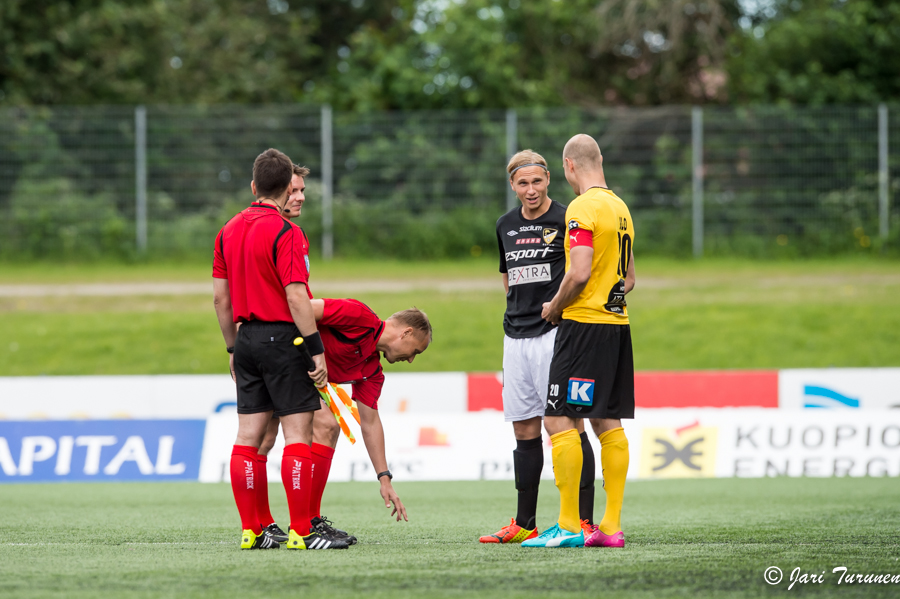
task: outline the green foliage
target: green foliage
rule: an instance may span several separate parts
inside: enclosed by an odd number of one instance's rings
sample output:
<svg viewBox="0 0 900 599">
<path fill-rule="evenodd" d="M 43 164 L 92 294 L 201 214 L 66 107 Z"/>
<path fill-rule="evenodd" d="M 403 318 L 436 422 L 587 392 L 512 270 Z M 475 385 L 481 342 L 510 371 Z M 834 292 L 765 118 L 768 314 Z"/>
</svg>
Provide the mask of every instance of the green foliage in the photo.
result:
<svg viewBox="0 0 900 599">
<path fill-rule="evenodd" d="M 336 79 L 337 103 L 345 107 L 386 108 L 504 107 L 623 104 L 638 105 L 718 100 L 723 81 L 718 70 L 727 36 L 738 13 L 736 1 L 710 0 L 699 3 L 682 0 L 649 2 L 633 0 L 508 1 L 472 0 L 448 3 L 419 3 L 387 32 L 373 27 L 362 28 L 352 39 L 348 76 Z M 374 85 L 356 84 L 370 73 Z"/>
<path fill-rule="evenodd" d="M 6 226 L 10 234 L 0 242 L 0 258 L 23 260 L 39 258 L 57 258 L 62 260 L 107 258 L 126 259 L 134 255 L 134 226 L 120 214 L 112 197 L 107 193 L 86 195 L 76 190 L 70 180 L 61 178 L 37 179 L 23 177 L 12 193 Z"/>
<path fill-rule="evenodd" d="M 335 106 L 336 250 L 343 256 L 460 257 L 492 245 L 492 224 L 505 209 L 503 107 L 518 109 L 519 145 L 545 153 L 551 162 L 551 197 L 566 204 L 572 195 L 557 168 L 559 148 L 572 133 L 584 130 L 601 140 L 612 187 L 630 204 L 644 253 L 689 254 L 691 183 L 688 112 L 681 107 L 654 107 L 637 118 L 617 106 L 719 103 L 868 104 L 900 97 L 895 47 L 900 46 L 900 4 L 886 0 L 821 0 L 744 3 L 733 0 L 471 0 L 455 2 L 344 0 L 183 0 L 71 0 L 62 2 L 11 0 L 0 5 L 0 105 L 111 104 L 100 120 L 87 109 L 9 109 L 0 113 L 0 255 L 7 259 L 56 255 L 71 259 L 106 257 L 132 260 L 134 231 L 133 104 L 148 104 L 149 239 L 152 257 L 205 255 L 216 230 L 246 202 L 249 165 L 260 150 L 273 145 L 314 169 L 311 184 L 320 171 L 316 102 Z M 898 251 L 898 243 L 877 236 L 874 140 L 857 132 L 874 130 L 873 111 L 803 114 L 751 109 L 716 113 L 706 110 L 706 251 L 711 254 L 781 257 Z M 48 210 L 24 211 L 31 193 L 58 194 L 67 213 L 52 220 Z M 317 197 L 312 193 L 306 224 L 314 238 L 319 234 Z M 235 110 L 234 104 L 265 103 L 262 109 Z M 823 171 L 841 183 L 818 186 Z M 716 132 L 734 123 L 748 130 Z M 97 223 L 75 222 L 88 213 Z"/>
<path fill-rule="evenodd" d="M 371 205 L 349 203 L 335 210 L 335 236 L 338 240 L 335 249 L 343 255 L 357 257 L 378 255 L 396 258 L 413 257 L 427 260 L 465 257 L 469 255 L 478 256 L 484 251 L 493 252 L 497 246 L 495 227 L 496 213 L 463 208 L 459 208 L 443 212 L 428 212 L 417 215 L 411 214 L 401 206 L 393 208 L 387 203 Z"/>
<path fill-rule="evenodd" d="M 174 3 L 157 0 L 6 0 L 0 8 L 0 104 L 314 103 L 329 103 L 342 110 L 503 108 L 508 107 L 690 104 L 731 102 L 868 103 L 899 98 L 900 87 L 894 55 L 900 39 L 900 7 L 892 0 L 778 0 L 750 3 L 730 0 L 472 0 L 452 2 L 345 0 L 186 0 Z"/>
<path fill-rule="evenodd" d="M 762 106 L 738 108 L 710 107 L 704 110 L 705 202 L 705 242 L 707 254 L 782 257 L 899 251 L 897 243 L 880 241 L 876 169 L 875 108 L 804 108 Z M 379 256 L 406 259 L 462 258 L 494 246 L 494 222 L 506 211 L 505 112 L 492 110 L 334 113 L 334 234 L 336 255 L 347 257 Z M 130 108 L 4 109 L 0 114 L 0 203 L 0 255 L 9 260 L 55 255 L 68 260 L 95 258 L 132 259 L 135 226 L 134 113 Z M 252 199 L 248 189 L 250 164 L 261 149 L 274 145 L 311 168 L 302 223 L 318 250 L 322 237 L 322 198 L 318 108 L 305 106 L 231 107 L 216 106 L 160 107 L 148 109 L 148 218 L 149 258 L 208 256 L 211 241 L 221 226 Z M 690 113 L 684 106 L 638 109 L 531 108 L 518 110 L 518 145 L 543 152 L 550 164 L 550 197 L 565 204 L 574 196 L 559 169 L 561 147 L 574 131 L 594 134 L 603 148 L 608 183 L 628 204 L 637 227 L 641 255 L 687 256 L 690 252 L 692 195 Z M 58 201 L 35 203 L 39 211 L 23 211 L 37 193 Z"/>
<path fill-rule="evenodd" d="M 805 0 L 801 2 L 777 0 L 768 4 L 774 16 L 759 19 L 755 27 L 732 39 L 731 55 L 728 61 L 729 85 L 733 99 L 740 102 L 808 104 L 871 104 L 900 97 L 900 80 L 896 50 L 900 42 L 900 4 L 891 0 Z"/>
<path fill-rule="evenodd" d="M 704 110 L 704 208 L 705 246 L 712 254 L 749 256 L 761 258 L 836 255 L 882 251 L 878 238 L 877 116 L 876 106 L 848 107 L 817 107 L 755 106 L 738 108 L 711 107 Z M 899 248 L 883 247 L 893 253 Z"/>
<path fill-rule="evenodd" d="M 344 551 L 239 551 L 240 525 L 228 484 L 174 483 L 92 483 L 3 485 L 4 510 L 0 511 L 0 594 L 20 598 L 92 599 L 101 594 L 118 597 L 163 598 L 249 597 L 261 593 L 276 599 L 326 593 L 330 596 L 374 599 L 513 598 L 679 597 L 744 599 L 786 594 L 792 568 L 816 574 L 827 568 L 824 584 L 796 586 L 791 591 L 814 597 L 895 597 L 896 584 L 840 585 L 830 568 L 844 564 L 852 574 L 897 574 L 898 486 L 894 478 L 794 478 L 628 481 L 622 519 L 627 542 L 625 549 L 529 549 L 516 545 L 481 545 L 476 539 L 507 524 L 515 504 L 514 481 L 404 482 L 398 473 L 393 483 L 409 512 L 410 522 L 391 522 L 374 482 L 330 483 L 321 504 L 331 520 L 359 537 L 359 544 Z M 558 495 L 551 480 L 542 481 L 537 517 L 542 530 L 558 516 Z M 288 513 L 281 485 L 268 489 L 274 517 L 286 527 Z M 772 588 L 764 583 L 763 572 L 773 565 L 784 570 L 784 582 Z M 595 514 L 602 513 L 604 496 L 598 480 Z M 507 434 L 512 449 L 512 434 L 498 421 L 497 434 Z"/>
<path fill-rule="evenodd" d="M 310 0 L 298 6 L 284 0 L 190 0 L 174 3 L 157 0 L 86 0 L 67 2 L 9 0 L 0 9 L 0 102 L 9 104 L 327 102 L 341 109 L 481 108 L 567 104 L 649 104 L 719 100 L 721 63 L 726 39 L 739 13 L 736 0 L 672 1 L 604 0 L 469 1 L 457 2 Z"/>
<path fill-rule="evenodd" d="M 348 39 L 361 25 L 389 21 L 394 1 L 363 2 L 308 0 L 300 7 L 285 0 L 190 0 L 167 2 L 160 0 L 76 0 L 61 2 L 45 0 L 8 0 L 0 6 L 0 103 L 20 104 L 289 102 L 301 98 L 316 99 L 315 87 L 337 71 L 338 49 L 348 43 Z"/>
</svg>

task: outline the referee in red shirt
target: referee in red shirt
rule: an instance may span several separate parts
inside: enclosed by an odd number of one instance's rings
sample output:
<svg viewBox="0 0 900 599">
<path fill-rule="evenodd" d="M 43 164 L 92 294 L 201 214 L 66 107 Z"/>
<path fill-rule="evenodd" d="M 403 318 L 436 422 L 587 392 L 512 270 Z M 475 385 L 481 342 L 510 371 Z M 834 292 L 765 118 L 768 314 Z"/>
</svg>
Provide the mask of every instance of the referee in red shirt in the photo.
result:
<svg viewBox="0 0 900 599">
<path fill-rule="evenodd" d="M 239 428 L 230 463 L 231 485 L 242 523 L 241 549 L 280 548 L 279 543 L 261 529 L 256 511 L 256 481 L 257 451 L 273 413 L 281 420 L 286 443 L 281 466 L 292 524 L 289 534 L 292 548 L 347 548 L 347 542 L 327 538 L 300 525 L 295 533 L 293 523 L 309 522 L 312 461 L 311 450 L 313 412 L 321 408 L 315 384 L 324 384 L 328 378 L 323 348 L 310 301 L 308 241 L 300 228 L 281 216 L 287 202 L 293 170 L 292 160 L 278 150 L 268 149 L 254 161 L 251 189 L 257 200 L 230 220 L 216 236 L 213 268 L 215 307 L 237 385 Z M 303 336 L 315 364 L 315 370 L 307 372 L 292 342 L 298 333 Z"/>
<path fill-rule="evenodd" d="M 387 509 L 393 507 L 391 516 L 408 521 L 406 509 L 392 486 L 392 477 L 386 457 L 384 432 L 378 409 L 378 404 L 385 378 L 380 360 L 382 356 L 390 363 L 411 362 L 428 348 L 432 340 L 432 327 L 425 313 L 415 308 L 399 311 L 383 321 L 365 304 L 355 299 L 313 299 L 311 302 L 329 365 L 328 378 L 331 383 L 352 385 L 352 399 L 357 402 L 363 439 L 380 485 L 380 493 Z M 324 534 L 347 540 L 351 545 L 356 543 L 356 537 L 336 528 L 321 512 L 321 503 L 341 429 L 329 410 L 323 410 L 314 417 L 312 452 L 313 468 L 311 503 L 311 528 Z M 273 419 L 259 450 L 260 456 L 266 456 L 275 444 L 279 420 Z M 259 523 L 265 530 L 267 522 L 273 522 L 267 496 L 260 492 L 256 511 L 263 520 Z M 261 468 L 265 461 L 264 457 L 260 462 Z"/>
</svg>

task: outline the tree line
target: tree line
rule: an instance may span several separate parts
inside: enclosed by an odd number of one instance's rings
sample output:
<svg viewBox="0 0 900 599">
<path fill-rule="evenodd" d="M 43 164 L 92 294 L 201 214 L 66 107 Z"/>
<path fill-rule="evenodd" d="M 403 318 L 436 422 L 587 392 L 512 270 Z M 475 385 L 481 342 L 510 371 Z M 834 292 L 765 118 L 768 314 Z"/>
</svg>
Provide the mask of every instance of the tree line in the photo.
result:
<svg viewBox="0 0 900 599">
<path fill-rule="evenodd" d="M 900 99 L 900 3 L 887 0 L 184 0 L 6 0 L 0 4 L 0 105 L 329 103 L 339 110 L 473 109 L 519 107 L 781 103 L 810 105 L 863 104 Z"/>
</svg>

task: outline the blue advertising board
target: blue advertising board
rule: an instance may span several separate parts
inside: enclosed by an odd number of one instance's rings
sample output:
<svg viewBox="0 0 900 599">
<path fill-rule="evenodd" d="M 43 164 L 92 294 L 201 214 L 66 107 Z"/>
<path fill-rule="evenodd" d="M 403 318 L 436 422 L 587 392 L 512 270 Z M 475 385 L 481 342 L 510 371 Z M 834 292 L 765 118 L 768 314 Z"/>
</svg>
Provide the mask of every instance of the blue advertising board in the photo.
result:
<svg viewBox="0 0 900 599">
<path fill-rule="evenodd" d="M 72 481 L 153 481 L 198 480 L 201 457 L 206 424 L 206 420 L 111 420 L 49 421 L 0 421 L 0 483 Z"/>
</svg>

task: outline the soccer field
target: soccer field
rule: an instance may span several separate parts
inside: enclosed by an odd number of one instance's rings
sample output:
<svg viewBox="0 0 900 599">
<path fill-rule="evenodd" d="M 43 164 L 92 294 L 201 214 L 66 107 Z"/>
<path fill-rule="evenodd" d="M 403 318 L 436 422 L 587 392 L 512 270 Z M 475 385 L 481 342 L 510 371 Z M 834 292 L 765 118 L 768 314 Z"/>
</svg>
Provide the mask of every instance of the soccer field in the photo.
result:
<svg viewBox="0 0 900 599">
<path fill-rule="evenodd" d="M 707 479 L 628 482 L 623 515 L 626 549 L 528 549 L 517 546 L 481 546 L 476 539 L 508 523 L 516 505 L 513 482 L 396 483 L 396 488 L 410 512 L 410 523 L 393 523 L 379 500 L 377 483 L 334 483 L 328 487 L 323 504 L 327 516 L 361 540 L 345 552 L 239 551 L 239 518 L 229 486 L 197 483 L 28 484 L 0 486 L 0 597 L 388 597 L 768 597 L 781 593 L 842 597 L 898 596 L 899 584 L 840 584 L 833 568 L 846 567 L 849 573 L 900 576 L 900 485 L 892 478 Z M 638 287 L 630 297 L 637 369 L 744 368 L 900 365 L 900 270 L 890 261 L 759 263 L 744 261 L 675 262 L 656 259 L 638 262 Z M 34 266 L 0 268 L 0 376 L 35 374 L 116 374 L 224 372 L 227 362 L 212 307 L 208 265 L 81 266 L 41 268 Z M 415 303 L 431 315 L 435 328 L 435 344 L 413 364 L 390 365 L 388 371 L 499 370 L 504 298 L 492 260 L 456 263 L 335 263 L 314 271 L 317 295 L 359 297 L 383 315 Z M 559 495 L 551 481 L 544 481 L 537 517 L 541 530 L 556 521 Z M 78 285 L 171 284 L 189 285 L 187 293 L 142 292 L 140 287 L 118 294 Z M 270 493 L 278 523 L 288 526 L 283 489 L 273 484 Z M 67 285 L 61 294 L 14 296 L 26 285 Z M 824 575 L 824 581 L 787 588 L 795 567 L 805 574 Z M 769 567 L 781 568 L 785 581 L 773 586 L 764 581 Z M 604 495 L 598 487 L 596 517 L 601 517 Z"/>
<path fill-rule="evenodd" d="M 826 574 L 823 584 L 795 585 L 792 594 L 839 597 L 897 597 L 900 584 L 840 584 L 832 569 L 844 565 L 850 573 L 900 575 L 900 487 L 892 479 L 802 479 L 768 478 L 630 482 L 627 486 L 623 519 L 626 549 L 528 549 L 517 546 L 480 545 L 476 539 L 508 522 L 516 501 L 512 482 L 397 483 L 396 488 L 409 509 L 410 523 L 394 523 L 381 505 L 375 483 L 342 483 L 329 485 L 323 503 L 329 517 L 361 538 L 359 544 L 345 551 L 239 551 L 239 522 L 229 486 L 198 484 L 110 484 L 10 485 L 0 488 L 0 596 L 9 597 L 349 597 L 768 597 L 786 593 L 791 571 L 798 566 L 803 573 Z M 539 527 L 554 522 L 559 496 L 551 481 L 544 481 L 538 514 Z M 282 488 L 272 484 L 273 513 L 286 526 L 287 511 Z M 763 581 L 764 571 L 773 565 L 784 571 L 784 583 L 771 587 Z M 597 515 L 602 514 L 603 494 L 598 487 Z"/>
<path fill-rule="evenodd" d="M 637 288 L 628 297 L 635 351 L 635 368 L 642 370 L 880 366 L 900 366 L 900 346 L 895 339 L 900 327 L 900 268 L 896 262 L 869 259 L 792 262 L 762 262 L 746 260 L 673 261 L 657 259 L 637 259 Z M 212 304 L 209 265 L 139 265 L 3 266 L 0 278 L 0 376 L 83 374 L 125 374 L 226 373 L 227 364 Z M 501 368 L 505 299 L 495 261 L 485 259 L 456 262 L 336 262 L 313 265 L 311 287 L 319 297 L 355 297 L 366 302 L 383 317 L 414 304 L 432 317 L 435 333 L 433 346 L 412 364 L 386 365 L 386 371 L 493 371 Z M 133 284 L 150 286 L 168 284 L 192 286 L 183 294 L 151 293 Z M 36 284 L 55 288 L 59 293 L 51 295 L 14 296 L 17 291 Z M 78 288 L 84 284 L 124 286 L 114 294 L 101 287 Z"/>
</svg>

